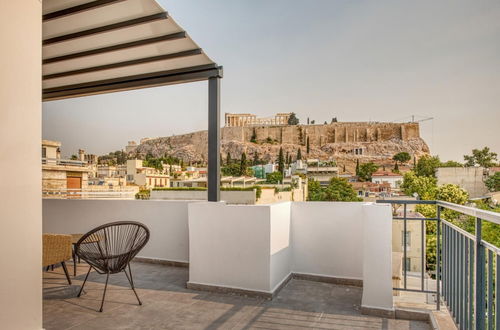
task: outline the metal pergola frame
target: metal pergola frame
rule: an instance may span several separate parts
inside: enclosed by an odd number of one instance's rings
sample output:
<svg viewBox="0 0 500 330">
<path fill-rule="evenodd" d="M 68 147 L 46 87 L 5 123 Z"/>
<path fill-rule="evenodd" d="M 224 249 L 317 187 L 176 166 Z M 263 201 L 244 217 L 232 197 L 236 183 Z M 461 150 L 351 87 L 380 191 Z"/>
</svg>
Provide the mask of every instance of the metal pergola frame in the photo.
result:
<svg viewBox="0 0 500 330">
<path fill-rule="evenodd" d="M 199 81 L 208 80 L 208 201 L 220 201 L 220 80 L 223 76 L 222 66 L 213 63 L 179 69 L 147 73 L 116 78 L 88 82 L 51 88 L 42 89 L 42 101 L 48 101 L 107 93 Z M 178 32 L 131 42 L 44 59 L 42 63 L 46 64 L 100 54 L 150 44 L 186 38 L 186 32 Z M 53 74 L 43 76 L 41 80 L 69 76 L 76 74 L 94 72 L 152 62 L 202 54 L 201 48 L 171 54 L 149 57 Z M 156 14 L 142 17 L 78 32 L 50 38 L 43 40 L 43 45 L 46 45 L 115 30 L 169 18 L 166 12 Z M 43 15 L 43 22 L 77 13 L 124 1 L 125 0 L 97 0 L 92 2 L 68 8 Z"/>
</svg>

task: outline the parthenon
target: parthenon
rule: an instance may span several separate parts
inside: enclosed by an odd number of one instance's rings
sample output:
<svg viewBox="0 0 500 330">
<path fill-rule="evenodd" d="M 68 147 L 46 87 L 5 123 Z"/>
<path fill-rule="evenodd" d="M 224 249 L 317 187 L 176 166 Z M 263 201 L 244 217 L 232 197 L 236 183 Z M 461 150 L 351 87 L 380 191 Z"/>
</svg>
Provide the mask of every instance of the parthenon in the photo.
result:
<svg viewBox="0 0 500 330">
<path fill-rule="evenodd" d="M 260 126 L 267 126 L 284 125 L 288 125 L 288 121 L 290 117 L 291 113 L 278 113 L 273 117 L 257 118 L 257 116 L 253 114 L 239 114 L 225 113 L 225 127 L 237 127 Z"/>
</svg>

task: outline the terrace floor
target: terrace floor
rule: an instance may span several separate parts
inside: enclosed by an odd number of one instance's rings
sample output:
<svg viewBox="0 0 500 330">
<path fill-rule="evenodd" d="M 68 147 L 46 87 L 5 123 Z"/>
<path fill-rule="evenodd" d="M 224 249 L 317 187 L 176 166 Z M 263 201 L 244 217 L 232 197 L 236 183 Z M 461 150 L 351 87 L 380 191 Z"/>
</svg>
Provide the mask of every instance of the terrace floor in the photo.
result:
<svg viewBox="0 0 500 330">
<path fill-rule="evenodd" d="M 100 304 L 105 277 L 92 271 L 85 287 L 85 291 L 80 298 L 75 297 L 88 269 L 84 263 L 79 264 L 76 278 L 72 277 L 73 285 L 68 285 L 61 268 L 43 274 L 43 325 L 46 330 L 57 329 L 306 329 L 407 329 L 416 330 L 430 329 L 429 325 L 424 322 L 388 319 L 362 315 L 360 309 L 362 288 L 292 279 L 273 300 L 235 295 L 189 290 L 185 285 L 188 279 L 188 269 L 154 264 L 135 262 L 132 266 L 135 284 L 143 305 L 139 306 L 123 272 L 110 277 L 103 314 L 98 312 Z M 73 269 L 70 262 L 68 267 L 71 273 Z"/>
</svg>

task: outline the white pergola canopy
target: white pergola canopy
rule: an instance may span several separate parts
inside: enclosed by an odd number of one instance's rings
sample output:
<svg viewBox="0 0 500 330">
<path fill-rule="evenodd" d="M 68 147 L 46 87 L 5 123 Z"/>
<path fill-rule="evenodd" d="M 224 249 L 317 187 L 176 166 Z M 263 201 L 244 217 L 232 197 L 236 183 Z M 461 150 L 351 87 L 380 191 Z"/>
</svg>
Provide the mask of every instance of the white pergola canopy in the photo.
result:
<svg viewBox="0 0 500 330">
<path fill-rule="evenodd" d="M 220 80 L 223 69 L 211 60 L 155 0 L 43 0 L 42 97 L 44 101 L 179 83 L 208 80 L 208 201 L 218 201 L 220 197 Z"/>
<path fill-rule="evenodd" d="M 145 87 L 202 80 L 221 75 L 221 70 L 168 14 L 155 0 L 43 0 L 43 100 L 49 100 Z"/>
</svg>

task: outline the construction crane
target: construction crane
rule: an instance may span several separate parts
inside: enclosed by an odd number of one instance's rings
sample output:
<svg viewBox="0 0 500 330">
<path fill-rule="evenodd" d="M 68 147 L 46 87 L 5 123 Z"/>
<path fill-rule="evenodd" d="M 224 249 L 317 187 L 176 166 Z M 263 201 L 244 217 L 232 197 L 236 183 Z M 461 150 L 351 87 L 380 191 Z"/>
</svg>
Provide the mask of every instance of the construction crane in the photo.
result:
<svg viewBox="0 0 500 330">
<path fill-rule="evenodd" d="M 411 115 L 411 122 L 416 123 L 414 122 L 419 123 L 425 121 L 432 120 L 435 118 L 431 117 L 423 117 L 425 118 L 415 120 L 416 115 Z M 418 116 L 421 117 L 423 116 Z"/>
</svg>

